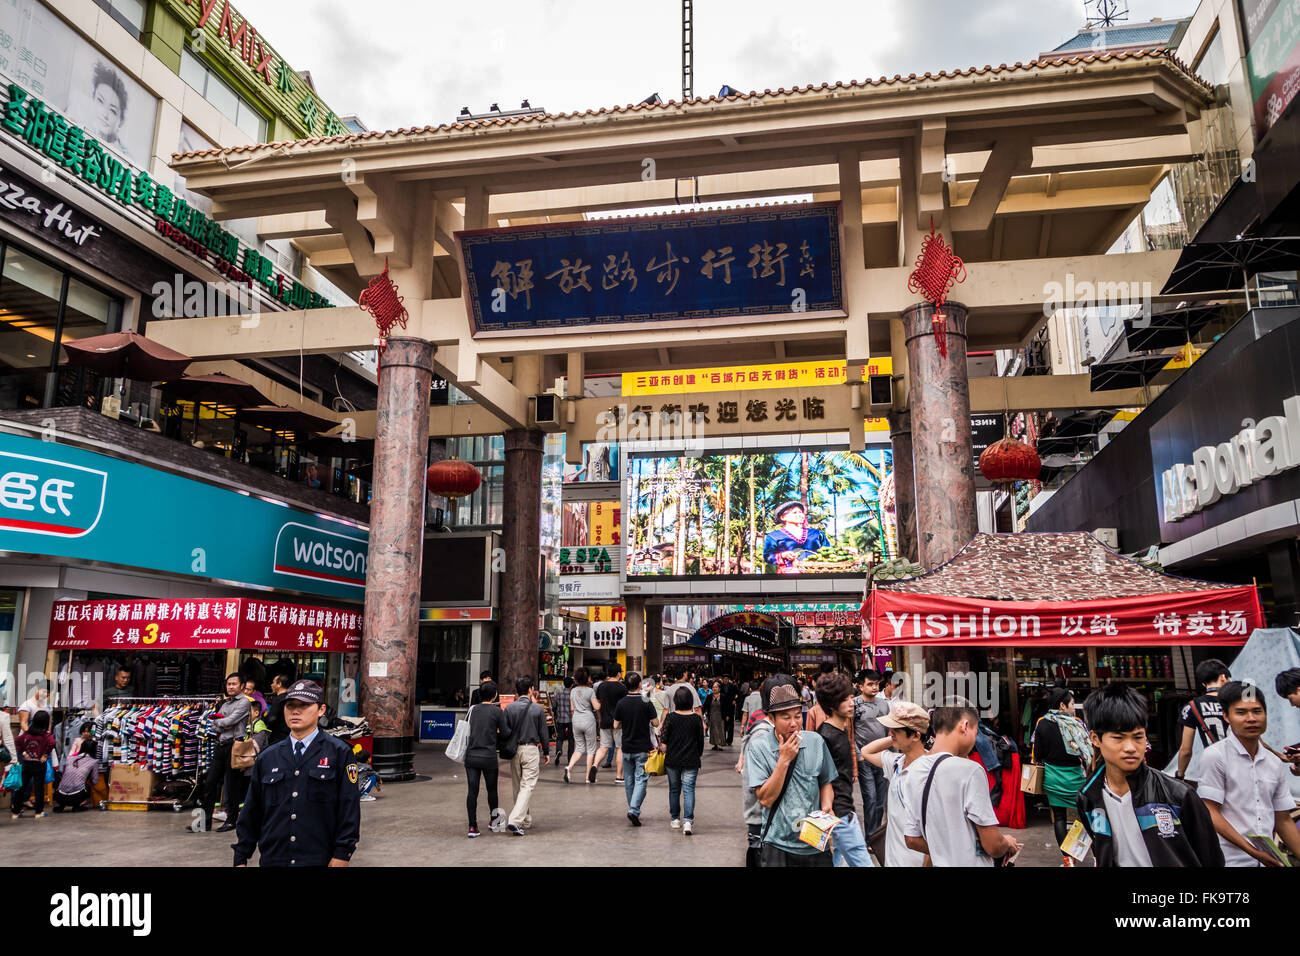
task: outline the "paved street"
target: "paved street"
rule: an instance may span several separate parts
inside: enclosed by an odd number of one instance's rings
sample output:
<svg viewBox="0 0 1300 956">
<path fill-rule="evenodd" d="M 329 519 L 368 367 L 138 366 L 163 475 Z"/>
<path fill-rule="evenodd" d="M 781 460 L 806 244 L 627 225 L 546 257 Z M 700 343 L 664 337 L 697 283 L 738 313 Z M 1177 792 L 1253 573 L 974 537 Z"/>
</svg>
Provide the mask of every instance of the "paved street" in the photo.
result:
<svg viewBox="0 0 1300 956">
<path fill-rule="evenodd" d="M 466 839 L 464 769 L 443 757 L 441 745 L 421 744 L 416 759 L 417 770 L 431 779 L 388 785 L 378 802 L 362 803 L 362 840 L 352 863 L 359 866 L 507 866 L 526 859 L 531 865 L 674 866 L 743 866 L 746 834 L 741 818 L 741 794 L 733 751 L 705 752 L 703 770 L 697 788 L 696 833 L 688 839 L 668 826 L 666 777 L 652 778 L 643 811 L 644 826 L 636 830 L 628 824 L 622 784 L 615 784 L 613 771 L 602 771 L 597 785 L 564 784 L 561 771 L 552 765 L 545 768 L 533 801 L 534 828 L 523 838 L 487 832 L 486 797 L 480 797 L 479 823 L 485 832 L 476 840 Z M 86 812 L 12 821 L 7 813 L 0 814 L 0 837 L 6 863 L 28 865 L 131 866 L 136 865 L 229 866 L 231 834 L 192 834 L 184 831 L 190 813 L 165 812 Z M 1044 814 L 1031 817 L 1038 825 L 1017 835 L 1027 845 L 1019 865 L 1057 866 L 1060 856 L 1050 845 L 1052 834 Z M 509 808 L 510 788 L 508 768 L 502 764 L 501 799 Z"/>
</svg>

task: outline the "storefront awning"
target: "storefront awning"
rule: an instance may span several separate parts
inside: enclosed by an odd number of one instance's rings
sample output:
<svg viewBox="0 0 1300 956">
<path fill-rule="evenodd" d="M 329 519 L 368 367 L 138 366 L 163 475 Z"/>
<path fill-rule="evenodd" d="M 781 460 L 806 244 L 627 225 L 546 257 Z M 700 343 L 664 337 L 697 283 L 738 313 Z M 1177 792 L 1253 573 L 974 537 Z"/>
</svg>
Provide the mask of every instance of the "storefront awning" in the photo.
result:
<svg viewBox="0 0 1300 956">
<path fill-rule="evenodd" d="M 1192 242 L 1185 246 L 1161 293 L 1165 295 L 1198 293 L 1241 289 L 1247 285 L 1248 278 L 1260 273 L 1279 272 L 1294 272 L 1300 269 L 1300 236 L 1241 238 L 1219 242 Z"/>
<path fill-rule="evenodd" d="M 1170 362 L 1170 356 L 1133 356 L 1121 360 L 1095 363 L 1089 367 L 1090 387 L 1094 392 L 1118 389 L 1137 388 L 1145 386 Z"/>
<path fill-rule="evenodd" d="M 52 606 L 48 645 L 51 650 L 181 651 L 241 649 L 286 652 L 311 651 L 330 653 L 360 651 L 362 619 L 361 610 L 343 610 L 242 598 L 197 598 L 173 600 L 116 600 L 58 601 Z"/>
<path fill-rule="evenodd" d="M 1255 587 L 1197 581 L 1156 572 L 1113 551 L 1088 533 L 1022 533 L 1018 534 L 980 534 L 950 561 L 919 577 L 879 585 L 870 591 L 863 606 L 863 621 L 874 645 L 1066 646 L 1166 646 L 1174 644 L 1239 645 L 1264 621 Z"/>
<path fill-rule="evenodd" d="M 1125 339 L 1129 351 L 1134 353 L 1156 351 L 1172 348 L 1178 348 L 1188 343 L 1197 332 L 1221 314 L 1221 308 L 1216 306 L 1179 309 L 1153 315 L 1145 319 L 1125 319 Z"/>
</svg>

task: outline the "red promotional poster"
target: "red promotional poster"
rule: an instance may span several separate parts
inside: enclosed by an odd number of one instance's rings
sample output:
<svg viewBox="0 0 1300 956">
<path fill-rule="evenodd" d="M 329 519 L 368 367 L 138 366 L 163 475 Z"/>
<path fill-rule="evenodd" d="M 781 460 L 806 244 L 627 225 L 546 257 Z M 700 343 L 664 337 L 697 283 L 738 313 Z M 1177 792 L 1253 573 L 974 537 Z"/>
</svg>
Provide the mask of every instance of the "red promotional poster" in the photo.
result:
<svg viewBox="0 0 1300 956">
<path fill-rule="evenodd" d="M 243 598 L 211 599 L 59 601 L 53 604 L 48 647 L 53 650 L 217 650 L 234 648 L 283 651 L 351 652 L 360 650 L 361 611 L 323 608 Z"/>
<path fill-rule="evenodd" d="M 286 651 L 354 652 L 360 650 L 362 618 L 361 610 L 345 611 L 249 599 L 244 599 L 239 632 L 239 647 L 248 649 Z"/>
<path fill-rule="evenodd" d="M 1255 629 L 1264 626 L 1262 613 L 1254 587 L 1247 586 L 1087 601 L 993 601 L 931 594 L 873 590 L 863 608 L 863 624 L 869 628 L 874 643 L 883 645 L 1078 646 L 1102 645 L 1130 646 L 1182 644 L 1243 645 Z"/>
</svg>

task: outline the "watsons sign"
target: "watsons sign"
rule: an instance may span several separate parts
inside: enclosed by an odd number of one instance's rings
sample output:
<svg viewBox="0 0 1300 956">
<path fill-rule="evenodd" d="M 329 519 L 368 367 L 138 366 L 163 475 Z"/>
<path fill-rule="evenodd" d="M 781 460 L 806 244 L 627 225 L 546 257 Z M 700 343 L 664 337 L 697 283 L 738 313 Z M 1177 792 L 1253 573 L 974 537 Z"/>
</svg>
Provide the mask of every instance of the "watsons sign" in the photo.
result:
<svg viewBox="0 0 1300 956">
<path fill-rule="evenodd" d="M 283 525 L 277 537 L 274 555 L 274 569 L 276 573 L 313 580 L 337 582 L 363 590 L 365 585 L 368 545 L 368 539 L 315 528 L 296 522 L 290 522 Z"/>
<path fill-rule="evenodd" d="M 368 552 L 368 530 L 347 522 L 53 441 L 43 441 L 0 432 L 0 552 L 22 553 L 152 571 L 237 585 L 302 592 L 357 601 L 363 596 Z"/>
<path fill-rule="evenodd" d="M 1267 417 L 1256 423 L 1248 419 L 1237 434 L 1217 445 L 1206 445 L 1194 451 L 1191 463 L 1177 463 L 1161 473 L 1161 493 L 1164 521 L 1177 522 L 1254 483 L 1300 465 L 1300 394 L 1283 401 L 1283 415 Z"/>
</svg>

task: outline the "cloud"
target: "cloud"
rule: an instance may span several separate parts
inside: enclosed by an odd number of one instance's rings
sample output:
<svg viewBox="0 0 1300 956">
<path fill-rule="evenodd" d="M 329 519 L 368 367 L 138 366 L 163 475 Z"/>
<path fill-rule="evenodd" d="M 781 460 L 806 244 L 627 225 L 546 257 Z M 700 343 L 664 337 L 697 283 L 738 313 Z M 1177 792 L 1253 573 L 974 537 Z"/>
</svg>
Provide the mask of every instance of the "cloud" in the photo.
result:
<svg viewBox="0 0 1300 956">
<path fill-rule="evenodd" d="M 296 70 L 309 70 L 324 101 L 341 114 L 356 113 L 374 130 L 450 122 L 464 104 L 477 114 L 496 101 L 502 109 L 517 108 L 521 98 L 555 112 L 634 103 L 657 91 L 665 100 L 681 97 L 680 4 L 668 0 L 618 4 L 593 0 L 488 0 L 476 3 L 320 0 L 310 5 L 273 0 L 240 0 L 239 7 Z M 701 3 L 695 5 L 695 94 L 712 95 L 724 83 L 746 90 L 1027 61 L 1072 37 L 1084 22 L 1083 0 L 811 0 L 793 6 L 770 0 L 748 0 L 745 4 Z M 1130 21 L 1191 15 L 1196 0 L 1132 0 Z"/>
</svg>

